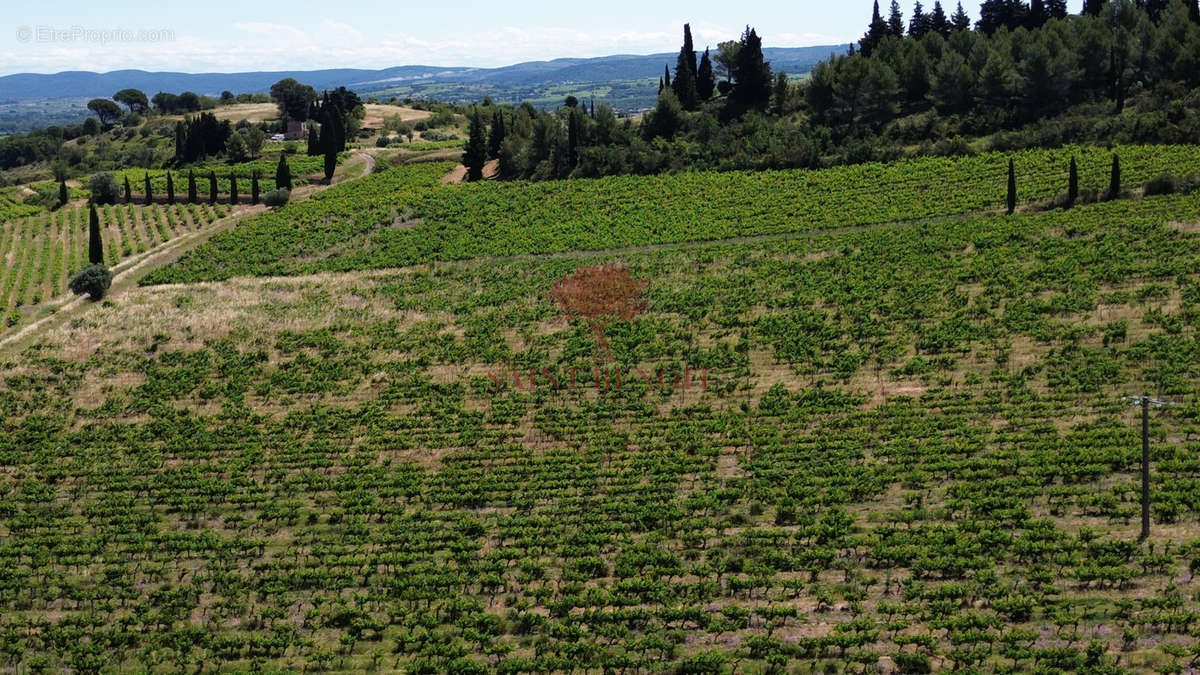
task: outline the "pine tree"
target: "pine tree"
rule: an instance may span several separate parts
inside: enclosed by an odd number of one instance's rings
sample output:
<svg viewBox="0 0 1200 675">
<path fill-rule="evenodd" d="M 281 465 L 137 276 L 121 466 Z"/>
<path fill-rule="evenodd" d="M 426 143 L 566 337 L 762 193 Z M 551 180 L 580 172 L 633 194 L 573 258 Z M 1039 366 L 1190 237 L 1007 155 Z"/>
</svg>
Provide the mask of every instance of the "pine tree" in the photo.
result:
<svg viewBox="0 0 1200 675">
<path fill-rule="evenodd" d="M 144 179 L 144 186 L 145 192 L 144 201 L 145 205 L 152 205 L 152 195 L 151 182 L 148 173 L 146 173 Z"/>
<path fill-rule="evenodd" d="M 230 205 L 237 205 L 238 201 L 238 192 L 236 174 L 231 170 L 230 177 Z"/>
<path fill-rule="evenodd" d="M 715 77 L 710 57 L 709 49 L 706 47 L 699 64 L 696 84 L 698 97 L 702 101 L 707 101 L 712 98 L 716 88 Z"/>
<path fill-rule="evenodd" d="M 256 206 L 259 202 L 260 187 L 259 184 L 259 172 L 257 171 L 252 172 L 251 181 L 251 204 Z"/>
<path fill-rule="evenodd" d="M 929 29 L 943 36 L 948 36 L 951 30 L 951 24 L 941 4 L 940 0 L 935 0 L 933 9 L 929 16 Z"/>
<path fill-rule="evenodd" d="M 971 23 L 969 16 L 965 11 L 960 0 L 958 3 L 956 11 L 950 20 L 952 30 L 957 31 L 964 31 L 970 29 Z"/>
<path fill-rule="evenodd" d="M 1121 191 L 1121 170 L 1118 156 L 1114 153 L 1111 168 L 1110 179 L 1110 183 L 1106 197 L 1110 200 L 1118 198 Z"/>
<path fill-rule="evenodd" d="M 471 115 L 469 130 L 469 137 L 463 153 L 462 160 L 467 169 L 467 181 L 477 181 L 483 179 L 483 168 L 486 161 L 487 148 L 486 135 L 482 118 L 477 107 Z"/>
<path fill-rule="evenodd" d="M 1106 3 L 1106 0 L 1084 0 L 1083 2 L 1081 15 L 1099 16 L 1103 7 Z"/>
<path fill-rule="evenodd" d="M 1010 216 L 1015 212 L 1017 196 L 1016 189 L 1015 169 L 1014 160 L 1010 159 L 1008 167 L 1007 200 L 1006 198 L 1007 212 Z"/>
<path fill-rule="evenodd" d="M 1069 181 L 1067 203 L 1068 208 L 1074 206 L 1078 197 L 1078 172 L 1076 160 L 1072 155 L 1069 166 Z"/>
<path fill-rule="evenodd" d="M 216 204 L 218 200 L 218 196 L 217 179 L 214 171 L 210 171 L 209 182 L 209 204 Z"/>
<path fill-rule="evenodd" d="M 172 174 L 168 170 L 167 175 L 167 204 L 174 205 L 175 201 L 174 187 Z"/>
<path fill-rule="evenodd" d="M 506 136 L 505 124 L 503 110 L 497 106 L 493 112 L 490 131 L 488 135 L 488 154 L 489 158 L 494 159 L 498 158 L 504 141 Z"/>
<path fill-rule="evenodd" d="M 684 24 L 684 42 L 680 50 L 677 60 L 673 90 L 685 110 L 695 110 L 698 106 L 698 96 L 696 82 L 697 71 L 696 58 L 689 24 Z"/>
<path fill-rule="evenodd" d="M 94 204 L 90 204 L 89 223 L 89 263 L 94 264 L 103 264 L 103 248 L 98 214 Z"/>
<path fill-rule="evenodd" d="M 59 206 L 65 206 L 69 200 L 69 191 L 65 183 L 65 178 L 60 180 L 59 191 Z M 129 203 L 129 185 L 128 178 L 126 175 L 125 182 L 125 203 Z"/>
<path fill-rule="evenodd" d="M 290 168 L 287 163 L 285 154 L 281 152 L 279 162 L 277 166 L 275 182 L 277 189 L 282 188 L 290 191 L 292 188 L 292 182 Z"/>
<path fill-rule="evenodd" d="M 188 198 L 187 196 L 188 203 L 193 204 L 197 203 L 197 189 L 194 172 L 193 170 L 189 170 L 188 183 Z"/>
<path fill-rule="evenodd" d="M 887 34 L 899 38 L 904 37 L 904 28 L 905 28 L 900 6 L 897 0 L 892 0 L 887 25 Z"/>
<path fill-rule="evenodd" d="M 924 11 L 920 0 L 917 0 L 914 6 L 912 19 L 910 20 L 908 33 L 910 37 L 919 38 L 929 32 L 931 25 L 931 19 Z"/>
<path fill-rule="evenodd" d="M 1067 4 L 1066 0 L 1047 0 L 1045 4 L 1049 18 L 1056 19 L 1065 19 L 1068 14 Z"/>
<path fill-rule="evenodd" d="M 124 203 L 129 205 L 132 201 L 131 185 L 127 174 L 124 178 L 123 190 L 124 192 Z M 65 189 L 65 182 L 63 186 Z"/>
</svg>

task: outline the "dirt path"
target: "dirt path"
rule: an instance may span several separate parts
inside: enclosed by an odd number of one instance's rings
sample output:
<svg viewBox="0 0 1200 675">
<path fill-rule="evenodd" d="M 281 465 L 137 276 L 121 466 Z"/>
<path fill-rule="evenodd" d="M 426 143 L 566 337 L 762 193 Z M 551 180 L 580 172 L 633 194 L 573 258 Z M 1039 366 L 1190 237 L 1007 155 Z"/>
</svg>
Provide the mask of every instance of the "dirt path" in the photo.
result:
<svg viewBox="0 0 1200 675">
<path fill-rule="evenodd" d="M 466 178 L 467 170 L 465 166 L 460 164 L 453 169 L 441 179 L 443 184 L 460 184 L 464 182 Z M 498 175 L 498 160 L 491 160 L 485 163 L 483 170 L 483 176 L 485 180 L 494 180 Z"/>
</svg>

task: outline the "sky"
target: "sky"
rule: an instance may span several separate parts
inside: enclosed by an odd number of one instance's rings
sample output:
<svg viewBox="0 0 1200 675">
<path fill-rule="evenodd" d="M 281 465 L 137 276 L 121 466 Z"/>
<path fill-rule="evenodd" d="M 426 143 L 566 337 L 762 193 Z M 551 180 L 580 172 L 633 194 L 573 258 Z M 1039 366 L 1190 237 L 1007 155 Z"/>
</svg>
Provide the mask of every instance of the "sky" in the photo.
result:
<svg viewBox="0 0 1200 675">
<path fill-rule="evenodd" d="M 50 73 L 68 70 L 108 71 L 129 68 L 191 72 L 230 72 L 264 70 L 301 70 L 344 67 L 367 68 L 413 65 L 494 67 L 532 60 L 678 51 L 683 23 L 690 22 L 697 48 L 736 38 L 747 24 L 753 26 L 769 48 L 840 44 L 860 38 L 871 16 L 871 0 L 757 0 L 753 2 L 609 0 L 602 2 L 518 2 L 432 1 L 342 2 L 291 0 L 109 1 L 14 2 L 0 20 L 0 75 L 23 72 Z M 975 18 L 978 0 L 964 4 L 965 10 Z M 906 19 L 911 12 L 911 0 L 901 0 Z M 1070 10 L 1077 11 L 1082 0 L 1071 0 Z M 949 0 L 945 10 L 952 13 L 956 0 Z M 891 0 L 880 2 L 886 12 Z"/>
</svg>

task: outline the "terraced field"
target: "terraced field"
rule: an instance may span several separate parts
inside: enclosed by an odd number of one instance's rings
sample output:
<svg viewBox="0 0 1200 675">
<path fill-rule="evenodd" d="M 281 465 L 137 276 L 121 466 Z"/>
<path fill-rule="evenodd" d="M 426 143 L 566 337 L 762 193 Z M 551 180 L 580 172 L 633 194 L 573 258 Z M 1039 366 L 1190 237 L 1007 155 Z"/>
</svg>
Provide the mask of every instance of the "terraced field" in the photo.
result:
<svg viewBox="0 0 1200 675">
<path fill-rule="evenodd" d="M 152 276 L 154 282 L 305 272 L 407 261 L 450 229 L 466 237 L 433 258 L 525 251 L 532 241 L 561 241 L 562 256 L 423 262 L 408 268 L 139 287 L 93 308 L 0 363 L 0 604 L 0 643 L 7 668 L 23 670 L 313 669 L 430 672 L 919 672 L 932 669 L 1180 672 L 1200 664 L 1200 442 L 1200 338 L 1200 195 L 1126 199 L 1061 211 L 969 215 L 911 198 L 910 222 L 821 233 L 798 218 L 797 236 L 604 253 L 569 252 L 578 240 L 547 230 L 570 201 L 536 200 L 517 214 L 530 228 L 438 215 L 452 195 L 478 200 L 576 192 L 580 185 L 440 188 L 434 166 L 393 169 L 262 217 Z M 547 294 L 555 282 L 585 264 L 620 262 L 648 284 L 648 311 L 607 331 L 615 360 L 599 364 L 586 326 L 560 319 Z M 1153 536 L 1138 544 L 1138 436 L 1125 395 L 1146 392 L 1184 403 L 1153 414 Z M 603 244 L 678 242 L 680 232 L 617 219 L 621 234 L 596 232 Z M 738 234 L 778 232 L 768 203 L 740 214 Z M 653 178 L 671 186 L 707 181 L 738 193 L 736 176 Z M 826 199 L 824 227 L 837 225 L 837 194 Z M 746 192 L 783 176 L 743 177 Z M 992 204 L 991 186 L 969 204 Z M 371 201 L 361 187 L 387 189 Z"/>
<path fill-rule="evenodd" d="M 53 212 L 45 212 L 0 224 L 0 309 L 10 327 L 21 320 L 21 308 L 28 308 L 65 293 L 70 276 L 86 265 L 88 241 L 88 211 L 84 206 L 69 206 Z M 110 266 L 185 233 L 195 231 L 229 213 L 226 205 L 177 205 L 144 206 L 122 205 L 100 207 L 99 214 L 101 219 L 106 261 Z"/>
</svg>

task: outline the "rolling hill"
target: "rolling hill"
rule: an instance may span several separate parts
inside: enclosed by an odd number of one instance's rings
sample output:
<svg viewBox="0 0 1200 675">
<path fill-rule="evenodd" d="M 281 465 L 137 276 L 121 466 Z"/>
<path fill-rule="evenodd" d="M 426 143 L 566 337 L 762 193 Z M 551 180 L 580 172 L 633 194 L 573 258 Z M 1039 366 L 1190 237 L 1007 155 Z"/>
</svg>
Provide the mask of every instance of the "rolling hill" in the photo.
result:
<svg viewBox="0 0 1200 675">
<path fill-rule="evenodd" d="M 651 107 L 656 91 L 654 84 L 666 64 L 673 64 L 676 56 L 673 52 L 647 55 L 615 55 L 592 58 L 569 58 L 521 63 L 497 68 L 446 67 L 422 65 L 405 65 L 376 70 L 346 68 L 309 71 L 263 71 L 228 73 L 149 72 L 140 70 L 124 70 L 101 73 L 86 71 L 69 71 L 52 74 L 21 73 L 0 77 L 0 104 L 15 115 L 20 110 L 24 127 L 37 122 L 26 117 L 51 116 L 60 108 L 73 117 L 81 113 L 86 99 L 109 96 L 122 88 L 133 87 L 151 94 L 160 91 L 176 92 L 189 91 L 214 96 L 227 89 L 236 93 L 266 91 L 277 81 L 290 76 L 320 90 L 345 85 L 364 95 L 431 98 L 455 102 L 471 102 L 489 96 L 498 101 L 517 103 L 526 100 L 540 106 L 555 104 L 568 94 L 592 96 L 622 113 Z M 832 53 L 846 50 L 845 45 L 792 48 L 766 48 L 763 53 L 776 69 L 794 76 L 802 75 Z M 11 133 L 20 130 L 0 124 L 0 131 Z"/>
</svg>

